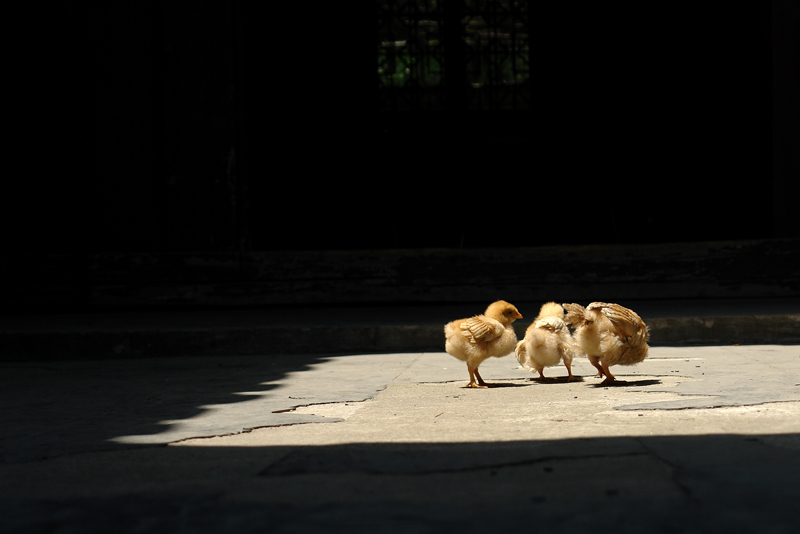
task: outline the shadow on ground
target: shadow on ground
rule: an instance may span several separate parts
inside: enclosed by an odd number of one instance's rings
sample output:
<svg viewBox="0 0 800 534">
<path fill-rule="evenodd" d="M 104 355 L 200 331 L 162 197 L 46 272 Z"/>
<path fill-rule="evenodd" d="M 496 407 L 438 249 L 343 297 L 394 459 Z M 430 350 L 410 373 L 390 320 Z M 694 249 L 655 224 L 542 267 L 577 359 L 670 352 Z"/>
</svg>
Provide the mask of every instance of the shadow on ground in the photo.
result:
<svg viewBox="0 0 800 534">
<path fill-rule="evenodd" d="M 274 383 L 290 373 L 304 370 L 325 358 L 316 356 L 271 356 L 238 356 L 234 358 L 158 358 L 114 361 L 112 365 L 101 361 L 18 363 L 4 363 L 0 377 L 0 421 L 4 430 L 0 439 L 0 459 L 5 462 L 27 461 L 73 453 L 130 448 L 130 444 L 121 445 L 110 440 L 120 436 L 153 436 L 167 431 L 174 422 L 192 419 L 206 412 L 208 406 L 243 402 L 257 398 L 277 387 Z"/>
<path fill-rule="evenodd" d="M 359 529 L 372 532 L 478 532 L 493 527 L 513 532 L 543 529 L 549 532 L 597 531 L 604 532 L 788 532 L 796 526 L 796 512 L 790 504 L 799 498 L 797 449 L 800 435 L 725 435 L 601 438 L 490 443 L 408 444 L 359 444 L 301 447 L 169 447 L 113 453 L 134 455 L 135 470 L 116 470 L 86 454 L 71 459 L 68 468 L 56 462 L 50 471 L 81 472 L 85 484 L 74 487 L 73 497 L 51 498 L 15 497 L 0 500 L 0 512 L 12 532 L 50 532 L 60 528 L 80 532 L 352 532 Z"/>
</svg>

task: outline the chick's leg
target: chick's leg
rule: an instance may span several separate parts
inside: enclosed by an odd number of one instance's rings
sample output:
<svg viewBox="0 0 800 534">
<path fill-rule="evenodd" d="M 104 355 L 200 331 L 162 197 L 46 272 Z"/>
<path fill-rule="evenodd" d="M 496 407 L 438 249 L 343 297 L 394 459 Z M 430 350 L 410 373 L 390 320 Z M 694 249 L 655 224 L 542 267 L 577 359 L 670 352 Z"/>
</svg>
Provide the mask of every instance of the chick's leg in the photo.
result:
<svg viewBox="0 0 800 534">
<path fill-rule="evenodd" d="M 467 365 L 470 378 L 470 383 L 465 387 L 472 388 L 478 388 L 483 389 L 487 387 L 477 372 L 477 368 L 475 369 Z M 478 375 L 479 380 L 482 384 L 477 383 L 475 379 L 475 375 Z"/>
<path fill-rule="evenodd" d="M 605 374 L 606 378 L 602 383 L 609 383 L 615 381 L 615 377 L 610 371 L 607 364 L 605 362 L 601 362 L 602 368 L 603 373 Z"/>
<path fill-rule="evenodd" d="M 596 375 L 596 376 L 601 377 L 604 375 L 604 371 L 599 362 L 599 358 L 596 356 L 591 355 L 587 355 L 587 357 L 589 361 L 598 371 Z"/>
<path fill-rule="evenodd" d="M 478 382 L 479 385 L 483 387 L 488 387 L 488 385 L 482 378 L 478 371 L 478 368 L 474 368 L 474 373 L 477 378 Z"/>
<path fill-rule="evenodd" d="M 564 360 L 564 363 L 566 368 L 568 372 L 568 377 L 567 381 L 570 382 L 574 380 L 574 377 L 571 370 L 571 362 L 568 360 Z"/>
</svg>

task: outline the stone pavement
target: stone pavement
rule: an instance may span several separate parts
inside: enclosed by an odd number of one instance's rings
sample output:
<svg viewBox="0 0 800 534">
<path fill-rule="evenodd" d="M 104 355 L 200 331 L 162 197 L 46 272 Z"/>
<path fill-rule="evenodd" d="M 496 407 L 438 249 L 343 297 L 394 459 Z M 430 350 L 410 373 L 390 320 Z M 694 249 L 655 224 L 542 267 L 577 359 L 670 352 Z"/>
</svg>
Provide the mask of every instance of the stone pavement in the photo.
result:
<svg viewBox="0 0 800 534">
<path fill-rule="evenodd" d="M 548 368 L 542 381 L 517 366 L 513 356 L 486 361 L 480 369 L 493 388 L 468 390 L 465 365 L 441 351 L 326 355 L 253 355 L 58 361 L 3 362 L 0 366 L 0 453 L 0 526 L 4 532 L 475 532 L 493 528 L 511 531 L 597 532 L 790 532 L 797 527 L 794 505 L 800 494 L 800 345 L 783 345 L 652 347 L 650 357 L 638 366 L 613 368 L 620 383 L 602 387 L 584 357 L 572 366 L 580 381 L 565 383 L 563 367 Z"/>
</svg>

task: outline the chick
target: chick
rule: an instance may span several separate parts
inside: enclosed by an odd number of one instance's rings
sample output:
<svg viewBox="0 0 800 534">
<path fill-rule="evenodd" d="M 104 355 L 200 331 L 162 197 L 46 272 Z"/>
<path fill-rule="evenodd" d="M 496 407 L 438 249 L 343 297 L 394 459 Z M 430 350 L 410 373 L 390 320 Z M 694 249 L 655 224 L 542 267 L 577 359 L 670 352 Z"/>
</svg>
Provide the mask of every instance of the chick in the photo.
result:
<svg viewBox="0 0 800 534">
<path fill-rule="evenodd" d="M 508 355 L 514 350 L 517 340 L 512 324 L 517 319 L 523 318 L 516 307 L 506 301 L 500 300 L 489 305 L 484 314 L 465 319 L 455 320 L 445 325 L 444 330 L 446 341 L 445 348 L 446 352 L 458 359 L 466 362 L 471 382 L 466 387 L 475 388 L 487 388 L 486 384 L 478 372 L 479 365 L 489 357 L 500 357 Z"/>
<path fill-rule="evenodd" d="M 540 378 L 544 378 L 544 367 L 555 366 L 562 360 L 569 374 L 567 381 L 574 380 L 571 368 L 574 341 L 568 327 L 564 321 L 564 310 L 561 305 L 554 302 L 548 302 L 541 307 L 539 314 L 532 324 L 528 327 L 523 340 L 518 343 L 515 352 L 518 361 L 525 369 L 538 371 Z"/>
<path fill-rule="evenodd" d="M 614 381 L 615 377 L 609 370 L 610 365 L 630 365 L 639 363 L 647 357 L 649 349 L 647 343 L 649 335 L 648 327 L 636 313 L 629 309 L 614 303 L 593 302 L 586 307 L 576 304 L 563 304 L 566 313 L 565 322 L 572 325 L 575 330 L 574 337 L 577 347 L 586 354 L 590 362 L 598 371 L 597 376 L 605 376 L 604 384 Z"/>
</svg>

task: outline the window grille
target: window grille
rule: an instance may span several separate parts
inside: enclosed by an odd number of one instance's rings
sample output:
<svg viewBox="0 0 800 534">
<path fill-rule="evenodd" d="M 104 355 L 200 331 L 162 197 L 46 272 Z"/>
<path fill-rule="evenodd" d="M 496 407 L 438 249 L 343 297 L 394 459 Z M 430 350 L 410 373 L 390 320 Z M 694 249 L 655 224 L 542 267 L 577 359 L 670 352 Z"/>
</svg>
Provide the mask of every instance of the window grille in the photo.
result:
<svg viewBox="0 0 800 534">
<path fill-rule="evenodd" d="M 531 109 L 530 21 L 527 1 L 498 0 L 377 0 L 377 70 L 380 111 L 497 110 Z"/>
</svg>

